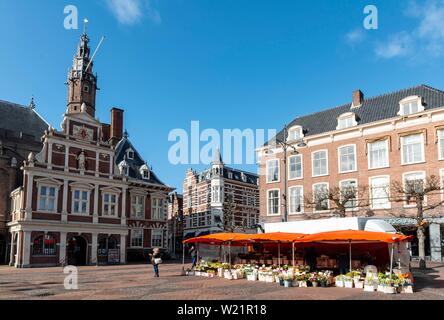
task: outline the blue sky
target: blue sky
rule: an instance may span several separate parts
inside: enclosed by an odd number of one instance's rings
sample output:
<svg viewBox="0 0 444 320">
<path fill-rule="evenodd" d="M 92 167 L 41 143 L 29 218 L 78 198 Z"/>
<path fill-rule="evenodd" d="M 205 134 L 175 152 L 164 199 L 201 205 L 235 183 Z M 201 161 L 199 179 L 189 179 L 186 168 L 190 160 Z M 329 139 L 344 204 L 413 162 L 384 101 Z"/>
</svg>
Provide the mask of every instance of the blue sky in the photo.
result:
<svg viewBox="0 0 444 320">
<path fill-rule="evenodd" d="M 77 5 L 80 20 L 88 16 L 91 43 L 94 48 L 103 34 L 107 38 L 95 61 L 95 70 L 99 76 L 97 115 L 102 122 L 109 122 L 109 111 L 112 106 L 125 108 L 125 125 L 132 141 L 163 181 L 182 190 L 183 177 L 189 165 L 170 165 L 167 152 L 173 143 L 168 141 L 168 133 L 175 128 L 189 129 L 191 120 L 199 120 L 201 128 L 229 129 L 233 128 L 278 129 L 297 116 L 349 102 L 353 89 L 360 88 L 368 97 L 424 83 L 444 90 L 443 66 L 444 44 L 444 1 L 376 1 L 320 0 L 316 1 L 182 0 L 118 0 L 72 1 L 50 0 L 40 1 L 18 0 L 1 0 L 0 5 L 0 38 L 2 42 L 0 53 L 0 99 L 27 105 L 32 94 L 36 97 L 37 111 L 58 129 L 66 105 L 66 76 L 82 29 L 66 31 L 63 26 L 65 5 Z M 363 29 L 364 7 L 370 3 L 378 8 L 378 30 Z M 245 170 L 256 171 L 255 165 L 241 165 Z"/>
</svg>

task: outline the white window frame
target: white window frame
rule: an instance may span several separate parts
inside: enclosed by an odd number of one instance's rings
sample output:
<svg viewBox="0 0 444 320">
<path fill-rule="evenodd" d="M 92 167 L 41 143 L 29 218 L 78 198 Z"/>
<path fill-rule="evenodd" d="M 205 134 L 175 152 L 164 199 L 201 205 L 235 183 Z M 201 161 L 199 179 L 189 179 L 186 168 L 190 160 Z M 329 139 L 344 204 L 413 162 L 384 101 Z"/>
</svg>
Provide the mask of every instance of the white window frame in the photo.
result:
<svg viewBox="0 0 444 320">
<path fill-rule="evenodd" d="M 151 232 L 151 247 L 154 248 L 154 247 L 163 248 L 164 240 L 163 238 L 164 234 L 162 229 L 152 229 Z M 160 239 L 161 245 L 159 246 L 153 244 L 154 236 L 155 235 L 159 236 L 160 234 Z"/>
<path fill-rule="evenodd" d="M 297 125 L 288 129 L 288 134 L 287 141 L 297 141 L 301 140 L 304 136 L 303 130 L 302 126 Z M 299 138 L 294 139 L 291 137 L 295 134 L 293 133 L 297 133 L 298 137 Z"/>
<path fill-rule="evenodd" d="M 327 189 L 327 193 L 329 190 L 329 183 L 327 182 L 320 182 L 312 185 L 313 197 L 313 203 L 315 204 L 313 210 L 314 213 L 318 213 L 331 211 L 330 210 L 330 200 L 328 199 L 324 200 L 327 201 L 327 209 L 325 210 L 316 210 L 316 196 L 315 187 L 319 185 L 326 185 Z"/>
<path fill-rule="evenodd" d="M 164 205 L 166 200 L 160 197 L 153 196 L 151 199 L 151 220 L 164 221 L 166 218 Z M 155 206 L 156 199 L 157 201 L 161 201 L 161 205 L 158 204 Z M 158 212 L 157 213 L 157 214 L 154 213 Z"/>
<path fill-rule="evenodd" d="M 423 181 L 425 184 L 426 178 L 426 172 L 421 170 L 417 170 L 417 171 L 404 172 L 402 175 L 402 180 L 403 188 L 405 191 L 406 185 L 406 176 L 416 174 L 421 174 L 423 177 Z M 405 199 L 405 201 L 403 203 L 403 207 L 406 208 L 415 208 L 416 206 L 416 204 L 409 205 L 407 202 L 407 199 Z M 424 205 L 428 204 L 427 203 L 427 197 L 424 197 Z"/>
<path fill-rule="evenodd" d="M 289 180 L 298 180 L 303 179 L 303 158 L 302 154 L 297 154 L 299 155 L 293 155 L 289 157 L 288 158 L 288 176 Z M 292 178 L 291 175 L 291 159 L 293 159 L 294 158 L 300 158 L 301 165 L 301 169 L 300 176 L 297 176 Z"/>
<path fill-rule="evenodd" d="M 339 187 L 341 194 L 341 202 L 342 200 L 342 184 L 346 182 L 354 182 L 355 184 L 356 191 L 355 198 L 356 206 L 350 208 L 346 207 L 346 211 L 351 211 L 349 212 L 357 211 L 361 208 L 359 208 L 358 189 L 358 180 L 356 179 L 345 179 L 339 181 Z"/>
<path fill-rule="evenodd" d="M 328 176 L 329 174 L 329 157 L 328 150 L 326 149 L 321 149 L 319 150 L 313 151 L 311 154 L 312 173 L 312 177 L 317 177 Z M 315 170 L 314 161 L 314 154 L 318 153 L 321 152 L 325 152 L 326 158 L 326 172 L 325 174 L 315 175 L 314 168 Z"/>
<path fill-rule="evenodd" d="M 439 129 L 435 132 L 437 132 L 438 150 L 438 160 L 444 160 L 444 152 L 441 153 L 441 151 L 444 147 L 444 129 Z M 443 138 L 441 140 L 440 136 L 441 132 L 443 134 Z"/>
<path fill-rule="evenodd" d="M 444 168 L 442 168 L 439 170 L 440 176 L 440 185 L 442 190 L 441 191 L 441 200 L 444 200 Z"/>
<path fill-rule="evenodd" d="M 144 229 L 142 228 L 133 228 L 129 231 L 131 231 L 130 243 L 130 247 L 133 248 L 143 248 L 144 238 Z M 133 245 L 133 240 L 135 239 L 134 235 L 134 231 L 140 232 L 141 234 L 141 245 Z"/>
<path fill-rule="evenodd" d="M 390 167 L 389 146 L 389 140 L 387 137 L 387 139 L 370 142 L 367 143 L 367 150 L 368 168 L 369 170 L 385 168 L 389 168 Z M 386 163 L 388 163 L 384 166 L 379 166 L 371 167 L 371 166 L 370 145 L 373 143 L 378 143 L 381 142 L 385 142 L 386 150 Z"/>
<path fill-rule="evenodd" d="M 357 149 L 356 144 L 349 144 L 347 145 L 343 145 L 339 147 L 337 152 L 338 154 L 338 172 L 342 174 L 347 173 L 354 172 L 358 171 L 357 164 Z M 348 148 L 350 147 L 353 147 L 354 163 L 354 168 L 355 169 L 342 171 L 341 164 L 342 166 L 341 157 L 341 149 Z"/>
<path fill-rule="evenodd" d="M 117 218 L 119 215 L 118 210 L 119 212 L 119 193 L 110 191 L 102 191 L 102 217 L 104 217 Z M 113 203 L 109 201 L 105 203 L 105 196 L 109 194 L 109 199 L 111 199 L 111 196 L 115 196 L 116 201 Z M 110 214 L 111 210 L 111 205 L 115 207 L 114 214 L 115 215 Z M 105 211 L 105 205 L 108 204 L 108 212 Z"/>
<path fill-rule="evenodd" d="M 37 193 L 38 191 L 37 198 L 36 210 L 37 212 L 46 213 L 57 213 L 58 211 L 58 198 L 60 187 L 63 183 L 54 179 L 43 178 L 43 179 L 36 180 L 37 186 Z M 54 209 L 52 210 L 47 210 L 47 202 L 45 201 L 46 207 L 43 209 L 40 208 L 41 192 L 41 187 L 51 188 L 55 188 L 54 205 Z"/>
<path fill-rule="evenodd" d="M 135 155 L 135 151 L 133 149 L 129 148 L 126 152 L 127 158 L 131 160 L 134 160 Z M 132 153 L 132 157 L 130 157 L 130 153 Z"/>
<path fill-rule="evenodd" d="M 130 193 L 130 215 L 132 219 L 145 219 L 145 211 L 146 195 L 144 194 L 134 193 Z M 133 211 L 133 200 L 136 199 L 136 201 L 135 206 L 139 207 L 140 205 L 137 201 L 138 198 L 141 198 L 142 200 L 141 208 L 142 210 L 141 216 L 137 213 Z"/>
<path fill-rule="evenodd" d="M 272 159 L 267 160 L 266 165 L 266 179 L 267 183 L 279 183 L 280 181 L 280 159 L 276 158 Z M 272 180 L 269 179 L 269 163 L 271 163 L 272 162 L 277 162 L 278 178 L 276 181 Z"/>
<path fill-rule="evenodd" d="M 72 189 L 72 195 L 71 210 L 71 214 L 76 215 L 86 216 L 90 215 L 90 190 L 84 188 L 76 187 Z M 75 208 L 75 202 L 79 200 L 79 206 L 80 210 L 81 208 L 82 203 L 86 201 L 86 212 L 76 212 L 74 208 Z M 80 199 L 75 199 L 75 193 L 76 191 L 80 192 Z M 87 199 L 83 201 L 82 195 L 83 191 L 87 193 Z"/>
<path fill-rule="evenodd" d="M 265 192 L 267 192 L 267 216 L 280 216 L 281 214 L 281 190 L 278 188 L 274 188 L 276 189 L 269 189 Z M 278 193 L 278 197 L 277 195 L 278 201 L 278 212 L 276 213 L 270 213 L 270 192 L 272 192 L 273 191 L 277 191 Z"/>
<path fill-rule="evenodd" d="M 390 185 L 391 181 L 389 175 L 378 175 L 380 176 L 375 176 L 369 177 L 369 191 L 370 205 L 370 209 L 373 210 L 387 210 L 391 209 L 390 192 L 391 194 Z M 373 190 L 372 184 L 372 180 L 377 179 L 379 178 L 384 178 L 388 179 L 388 184 L 387 189 L 388 187 L 387 204 L 388 202 L 387 207 L 381 208 L 376 208 L 374 207 L 373 198 L 373 194 L 372 190 Z"/>
<path fill-rule="evenodd" d="M 424 133 L 413 133 L 415 134 L 411 134 L 403 136 L 400 137 L 401 149 L 401 165 L 408 165 L 420 163 L 424 163 L 425 161 L 425 148 Z M 404 142 L 403 142 L 406 137 L 414 136 L 418 136 L 417 135 L 421 136 L 421 154 L 422 158 L 420 161 L 412 162 L 405 162 L 404 155 Z"/>
<path fill-rule="evenodd" d="M 358 125 L 357 121 L 356 120 L 356 114 L 352 112 L 346 112 L 348 113 L 341 114 L 337 119 L 337 125 L 336 130 L 339 130 L 351 128 Z M 341 121 L 345 121 L 350 119 L 351 121 L 351 122 L 350 126 L 343 126 L 341 125 Z"/>
<path fill-rule="evenodd" d="M 289 206 L 289 215 L 299 215 L 304 213 L 304 189 L 302 185 L 297 185 L 289 187 L 288 192 Z M 291 190 L 294 189 L 300 189 L 301 195 L 301 211 L 299 212 L 295 211 L 297 212 L 291 210 L 292 207 L 291 202 L 292 197 L 291 196 Z"/>
<path fill-rule="evenodd" d="M 419 96 L 410 96 L 403 99 L 399 102 L 399 108 L 398 115 L 401 116 L 405 117 L 419 113 L 425 111 L 424 106 L 422 102 L 422 98 Z M 410 109 L 408 114 L 404 113 L 404 107 L 406 104 L 410 104 L 414 102 L 416 102 L 418 107 L 418 111 L 416 112 L 409 112 L 411 111 Z"/>
</svg>

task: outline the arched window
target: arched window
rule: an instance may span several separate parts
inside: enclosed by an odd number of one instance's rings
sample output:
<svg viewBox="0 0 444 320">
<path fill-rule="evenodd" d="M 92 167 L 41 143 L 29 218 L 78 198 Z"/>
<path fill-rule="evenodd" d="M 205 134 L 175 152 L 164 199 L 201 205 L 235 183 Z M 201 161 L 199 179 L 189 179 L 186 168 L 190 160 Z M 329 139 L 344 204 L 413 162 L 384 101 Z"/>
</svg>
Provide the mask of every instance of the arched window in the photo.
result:
<svg viewBox="0 0 444 320">
<path fill-rule="evenodd" d="M 47 234 L 39 236 L 33 240 L 33 247 L 32 254 L 35 256 L 51 256 L 56 255 L 56 241 L 53 235 L 51 234 Z"/>
</svg>

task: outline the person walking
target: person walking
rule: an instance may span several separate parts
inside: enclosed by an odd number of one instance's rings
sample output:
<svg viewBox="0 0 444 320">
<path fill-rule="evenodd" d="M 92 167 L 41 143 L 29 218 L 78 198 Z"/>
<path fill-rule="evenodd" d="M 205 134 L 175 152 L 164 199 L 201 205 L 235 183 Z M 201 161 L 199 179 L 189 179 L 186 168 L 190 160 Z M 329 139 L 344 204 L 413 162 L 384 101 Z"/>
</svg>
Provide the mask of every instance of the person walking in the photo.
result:
<svg viewBox="0 0 444 320">
<path fill-rule="evenodd" d="M 189 253 L 190 253 L 192 260 L 192 265 L 191 270 L 195 270 L 194 269 L 197 263 L 197 251 L 193 245 L 190 249 Z"/>
<path fill-rule="evenodd" d="M 159 248 L 155 248 L 154 247 L 152 255 L 151 253 L 150 256 L 151 263 L 153 266 L 155 277 L 159 277 L 159 264 L 163 263 L 162 262 Z"/>
</svg>

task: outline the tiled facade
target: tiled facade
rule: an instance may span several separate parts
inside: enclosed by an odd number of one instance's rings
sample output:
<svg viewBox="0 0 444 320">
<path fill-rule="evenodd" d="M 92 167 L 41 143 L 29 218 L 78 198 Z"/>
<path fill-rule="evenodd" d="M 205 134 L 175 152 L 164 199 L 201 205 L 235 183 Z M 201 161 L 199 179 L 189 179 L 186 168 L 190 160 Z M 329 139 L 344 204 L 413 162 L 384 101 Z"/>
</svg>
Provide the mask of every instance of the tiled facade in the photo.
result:
<svg viewBox="0 0 444 320">
<path fill-rule="evenodd" d="M 415 88 L 371 99 L 366 105 L 359 106 L 359 98 L 364 102 L 362 93 L 353 96 L 358 100 L 357 108 L 351 104 L 345 117 L 351 117 L 349 123 L 341 122 L 344 109 L 336 113 L 337 117 L 323 121 L 337 122 L 338 128 L 313 134 L 303 124 L 312 125 L 310 119 L 298 118 L 289 128 L 286 143 L 294 146 L 298 154 L 292 154 L 293 148 L 287 149 L 287 197 L 288 221 L 332 216 L 335 205 L 329 200 L 316 204 L 316 190 L 331 190 L 336 187 L 344 188 L 353 184 L 362 194 L 356 202 L 358 207 L 347 211 L 347 215 L 383 217 L 399 228 L 404 228 L 412 224 L 411 216 L 415 214 L 415 209 L 405 203 L 391 201 L 390 194 L 393 181 L 403 182 L 407 179 L 422 179 L 433 175 L 444 178 L 444 106 L 429 108 L 430 100 L 444 97 L 444 93 L 426 86 Z M 281 222 L 284 214 L 284 163 L 282 147 L 273 147 L 269 145 L 259 150 L 261 175 L 260 180 L 260 197 L 261 219 L 265 222 Z M 430 213 L 430 249 L 429 254 L 433 260 L 441 261 L 442 257 L 442 214 L 444 207 L 440 206 Z M 402 109 L 405 98 L 418 102 L 418 107 L 409 114 L 398 115 L 360 124 L 359 120 L 366 117 L 367 111 L 359 108 L 391 108 Z M 426 199 L 431 203 L 441 202 L 443 196 L 439 191 Z M 332 112 L 314 115 L 320 118 L 331 116 Z M 427 97 L 421 96 L 425 90 L 431 92 Z"/>
</svg>

